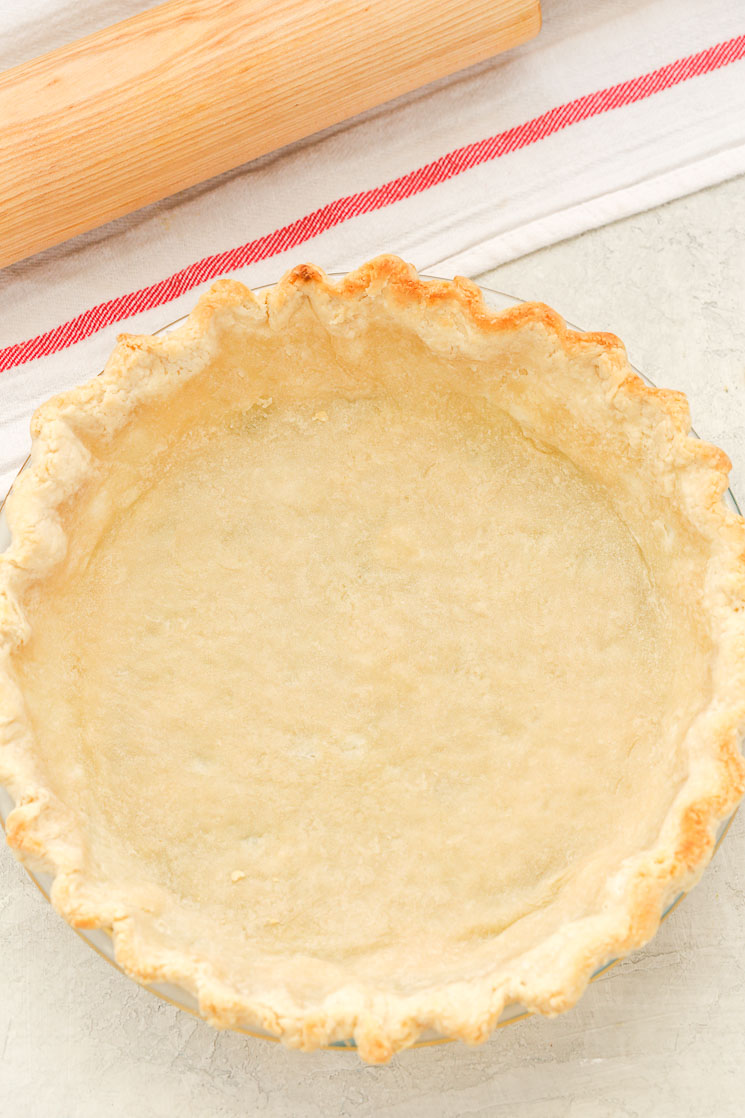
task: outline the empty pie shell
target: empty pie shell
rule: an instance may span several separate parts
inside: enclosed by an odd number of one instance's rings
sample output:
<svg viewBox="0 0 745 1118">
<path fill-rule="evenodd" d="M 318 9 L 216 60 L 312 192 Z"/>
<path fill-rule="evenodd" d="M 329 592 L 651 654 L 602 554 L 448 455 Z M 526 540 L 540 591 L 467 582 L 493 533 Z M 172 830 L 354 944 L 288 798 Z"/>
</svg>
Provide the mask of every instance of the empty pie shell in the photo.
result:
<svg viewBox="0 0 745 1118">
<path fill-rule="evenodd" d="M 685 397 L 646 386 L 629 367 L 622 344 L 613 335 L 575 332 L 544 304 L 522 304 L 497 314 L 468 280 L 426 282 L 396 257 L 379 257 L 337 282 L 305 264 L 259 295 L 232 281 L 217 282 L 179 329 L 157 337 L 122 336 L 101 376 L 46 403 L 33 417 L 33 451 L 6 504 L 13 543 L 0 558 L 0 777 L 16 803 L 7 820 L 7 839 L 24 863 L 53 873 L 52 903 L 73 926 L 109 931 L 119 965 L 141 982 L 175 982 L 195 995 L 204 1018 L 217 1027 L 258 1026 L 303 1050 L 353 1036 L 364 1060 L 381 1063 L 429 1029 L 476 1044 L 488 1036 L 508 1003 L 551 1016 L 574 1005 L 596 968 L 650 940 L 670 899 L 694 883 L 711 856 L 716 830 L 744 791 L 739 738 L 745 710 L 745 527 L 723 504 L 730 464 L 722 451 L 691 437 Z"/>
</svg>

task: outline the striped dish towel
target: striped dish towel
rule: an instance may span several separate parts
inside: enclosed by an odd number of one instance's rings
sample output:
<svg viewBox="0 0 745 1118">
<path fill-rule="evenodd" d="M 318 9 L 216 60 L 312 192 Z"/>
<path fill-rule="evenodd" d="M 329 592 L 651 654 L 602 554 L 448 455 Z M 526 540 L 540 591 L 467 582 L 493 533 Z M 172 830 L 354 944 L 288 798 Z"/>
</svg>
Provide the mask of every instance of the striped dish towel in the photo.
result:
<svg viewBox="0 0 745 1118">
<path fill-rule="evenodd" d="M 254 285 L 273 281 L 294 263 L 311 260 L 330 270 L 346 269 L 381 251 L 395 251 L 427 272 L 477 274 L 516 256 L 745 171 L 745 6 L 742 0 L 656 0 L 631 5 L 611 0 L 543 0 L 544 28 L 538 38 L 518 49 L 40 255 L 0 271 L 0 495 L 5 492 L 28 450 L 28 420 L 35 406 L 51 394 L 90 377 L 101 368 L 119 330 L 150 331 L 186 313 L 206 283 L 228 272 Z M 5 0 L 0 10 L 0 67 L 5 67 L 149 6 L 148 0 L 82 1 L 71 7 L 62 0 L 37 0 L 30 21 L 28 0 Z"/>
</svg>

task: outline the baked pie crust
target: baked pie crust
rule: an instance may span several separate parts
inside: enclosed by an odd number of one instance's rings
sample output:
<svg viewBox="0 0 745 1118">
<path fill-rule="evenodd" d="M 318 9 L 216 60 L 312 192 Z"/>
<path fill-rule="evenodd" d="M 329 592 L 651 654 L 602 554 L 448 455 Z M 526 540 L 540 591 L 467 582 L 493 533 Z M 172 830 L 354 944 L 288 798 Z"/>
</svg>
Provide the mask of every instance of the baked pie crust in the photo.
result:
<svg viewBox="0 0 745 1118">
<path fill-rule="evenodd" d="M 573 332 L 549 307 L 529 303 L 496 314 L 469 280 L 425 282 L 395 257 L 380 257 L 335 284 L 313 266 L 300 266 L 259 296 L 231 280 L 215 284 L 181 328 L 157 337 L 122 336 L 101 376 L 44 404 L 33 418 L 33 453 L 6 503 L 13 544 L 0 559 L 0 776 L 17 804 L 7 819 L 7 840 L 24 862 L 53 872 L 52 902 L 72 926 L 110 931 L 118 963 L 140 982 L 173 981 L 196 994 L 202 1015 L 215 1026 L 258 1025 L 304 1050 L 353 1036 L 364 1060 L 381 1063 L 429 1029 L 476 1044 L 488 1036 L 507 1003 L 553 1015 L 575 1004 L 596 967 L 650 940 L 671 897 L 694 883 L 711 855 L 717 827 L 744 791 L 738 736 L 745 712 L 744 522 L 722 505 L 730 465 L 723 452 L 691 437 L 685 397 L 643 385 L 613 335 Z"/>
</svg>

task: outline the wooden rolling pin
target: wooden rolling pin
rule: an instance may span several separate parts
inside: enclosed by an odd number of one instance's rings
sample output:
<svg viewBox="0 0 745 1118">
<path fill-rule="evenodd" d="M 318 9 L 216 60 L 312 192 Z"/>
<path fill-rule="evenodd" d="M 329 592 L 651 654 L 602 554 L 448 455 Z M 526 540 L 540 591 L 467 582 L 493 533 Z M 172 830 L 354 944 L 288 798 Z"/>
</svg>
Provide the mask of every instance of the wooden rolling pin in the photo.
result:
<svg viewBox="0 0 745 1118">
<path fill-rule="evenodd" d="M 539 0 L 173 0 L 0 75 L 0 267 L 234 167 L 528 39 L 540 29 Z"/>
</svg>

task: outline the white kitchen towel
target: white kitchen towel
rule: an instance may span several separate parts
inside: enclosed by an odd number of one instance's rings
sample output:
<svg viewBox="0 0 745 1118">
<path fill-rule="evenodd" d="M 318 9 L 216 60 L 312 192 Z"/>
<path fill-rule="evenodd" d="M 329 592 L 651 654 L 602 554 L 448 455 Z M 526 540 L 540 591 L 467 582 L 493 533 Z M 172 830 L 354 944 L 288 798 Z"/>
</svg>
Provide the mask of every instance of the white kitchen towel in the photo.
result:
<svg viewBox="0 0 745 1118">
<path fill-rule="evenodd" d="M 119 330 L 148 332 L 184 314 L 211 279 L 229 273 L 255 285 L 273 281 L 295 263 L 311 260 L 330 270 L 345 269 L 381 251 L 396 252 L 431 274 L 477 274 L 516 256 L 745 171 L 745 4 L 739 0 L 543 0 L 544 28 L 538 37 L 518 49 L 0 272 L 0 496 L 7 488 L 28 450 L 28 420 L 35 406 L 56 391 L 89 378 L 101 368 Z M 148 6 L 147 0 L 37 0 L 5 0 L 0 7 L 0 67 L 11 65 Z"/>
</svg>

